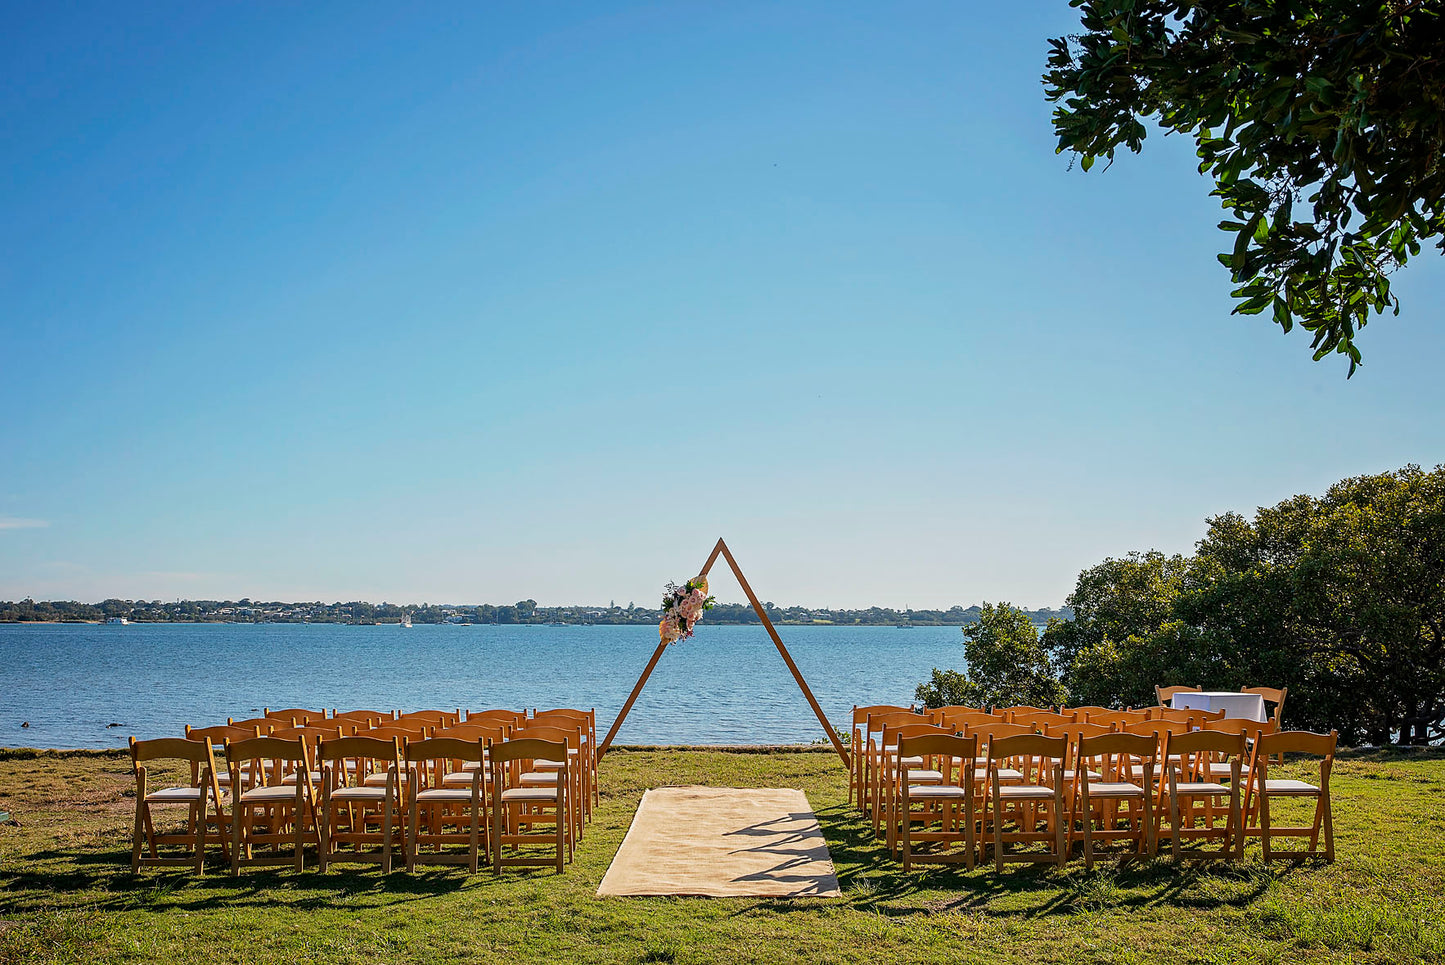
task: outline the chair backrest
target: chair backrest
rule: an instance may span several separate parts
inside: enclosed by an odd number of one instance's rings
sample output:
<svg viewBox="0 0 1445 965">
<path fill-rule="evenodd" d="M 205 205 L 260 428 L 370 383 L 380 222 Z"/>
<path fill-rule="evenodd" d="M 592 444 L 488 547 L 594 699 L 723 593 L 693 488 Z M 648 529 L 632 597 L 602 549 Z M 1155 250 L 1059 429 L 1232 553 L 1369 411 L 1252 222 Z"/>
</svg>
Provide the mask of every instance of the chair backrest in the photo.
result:
<svg viewBox="0 0 1445 965">
<path fill-rule="evenodd" d="M 852 722 L 855 727 L 865 723 L 870 714 L 878 714 L 898 712 L 913 712 L 915 708 L 892 705 L 874 705 L 862 706 L 854 705 L 852 713 Z"/>
<path fill-rule="evenodd" d="M 1332 730 L 1329 734 L 1325 734 L 1303 731 L 1280 731 L 1261 735 L 1257 742 L 1257 753 L 1262 756 L 1270 756 L 1286 753 L 1303 753 L 1332 759 L 1337 749 L 1338 733 Z"/>
<path fill-rule="evenodd" d="M 1220 731 L 1204 730 L 1165 734 L 1162 753 L 1165 760 L 1178 756 L 1180 772 L 1184 774 L 1207 774 L 1204 765 L 1218 761 L 1237 759 L 1242 763 L 1245 752 L 1245 739 L 1243 734 L 1231 734 Z"/>
<path fill-rule="evenodd" d="M 470 741 L 480 741 L 484 746 L 494 743 L 499 743 L 510 735 L 511 731 L 508 726 L 500 724 L 491 724 L 480 722 L 466 721 L 453 726 L 435 731 L 433 736 L 440 738 L 452 738 Z"/>
<path fill-rule="evenodd" d="M 310 751 L 306 742 L 300 739 L 285 739 L 272 736 L 259 736 L 226 744 L 225 754 L 229 768 L 234 777 L 242 764 L 252 764 L 250 769 L 257 786 L 281 784 L 285 774 L 293 771 L 304 772 L 306 779 L 297 782 L 310 788 Z"/>
<path fill-rule="evenodd" d="M 887 724 L 898 725 L 922 722 L 926 722 L 926 718 L 910 711 L 885 711 L 867 714 L 864 734 L 870 741 L 873 734 L 880 733 Z"/>
<path fill-rule="evenodd" d="M 580 749 L 580 739 L 583 732 L 581 727 L 571 726 L 554 726 L 545 724 L 524 727 L 514 733 L 514 739 L 528 739 L 549 742 L 561 743 L 567 748 Z"/>
<path fill-rule="evenodd" d="M 1045 736 L 1056 737 L 1063 737 L 1076 742 L 1085 737 L 1097 737 L 1115 732 L 1113 725 L 1103 725 L 1080 722 L 1078 723 L 1048 724 L 1043 725 L 1043 732 Z"/>
<path fill-rule="evenodd" d="M 459 708 L 455 711 L 421 710 L 406 712 L 398 712 L 396 716 L 396 722 L 425 722 L 437 726 L 450 726 L 459 722 L 461 718 L 461 712 Z"/>
<path fill-rule="evenodd" d="M 263 708 L 263 716 L 290 723 L 294 726 L 303 726 L 326 719 L 326 712 L 322 710 L 311 710 L 300 708 L 295 708 L 280 710 L 274 710 L 267 708 Z"/>
<path fill-rule="evenodd" d="M 1049 724 L 1066 724 L 1075 722 L 1076 718 L 1074 714 L 1062 714 L 1046 711 L 1016 711 L 1009 714 L 1009 721 L 1015 723 L 1030 724 L 1037 728 Z"/>
<path fill-rule="evenodd" d="M 214 754 L 210 741 L 182 738 L 160 738 L 141 740 L 131 737 L 129 741 L 129 748 L 133 764 L 149 760 L 177 760 L 210 765 L 214 768 Z"/>
<path fill-rule="evenodd" d="M 1278 726 L 1282 716 L 1282 709 L 1287 693 L 1287 688 L 1251 687 L 1242 689 L 1241 693 L 1258 694 L 1267 704 L 1271 703 L 1275 705 L 1273 713 L 1269 714 L 1274 720 Z"/>
<path fill-rule="evenodd" d="M 1137 763 L 1144 768 L 1144 787 L 1148 788 L 1152 782 L 1154 766 L 1157 762 L 1159 747 L 1157 740 L 1149 735 L 1121 733 L 1080 736 L 1076 742 L 1076 761 L 1088 763 L 1075 765 L 1076 780 L 1083 782 L 1091 770 L 1098 770 L 1104 782 L 1129 782 L 1132 767 Z"/>
<path fill-rule="evenodd" d="M 1208 711 L 1200 709 L 1174 709 L 1170 707 L 1157 707 L 1146 710 L 1149 720 L 1167 720 L 1187 723 L 1191 729 L 1196 729 L 1211 721 L 1223 719 L 1226 711 Z"/>
<path fill-rule="evenodd" d="M 1020 712 L 1053 712 L 1053 707 L 1040 707 L 1030 705 L 994 706 L 991 712 L 996 715 L 1010 715 Z"/>
<path fill-rule="evenodd" d="M 914 724 L 886 725 L 882 733 L 882 741 L 885 746 L 896 746 L 905 737 L 914 737 L 923 735 L 956 737 L 956 732 L 947 728 L 943 728 L 924 722 Z"/>
<path fill-rule="evenodd" d="M 1115 711 L 1104 713 L 1091 713 L 1087 715 L 1087 723 L 1114 725 L 1117 729 L 1122 729 L 1132 724 L 1140 723 L 1149 719 L 1147 711 L 1142 710 L 1138 711 Z"/>
<path fill-rule="evenodd" d="M 333 709 L 330 720 L 339 721 L 354 721 L 362 723 L 367 729 L 378 726 L 393 719 L 391 711 L 357 710 L 342 712 Z"/>
<path fill-rule="evenodd" d="M 1203 722 L 1201 729 L 1243 734 L 1247 739 L 1256 740 L 1262 735 L 1274 733 L 1277 729 L 1275 722 L 1271 720 L 1261 722 L 1243 718 L 1222 718 Z"/>
<path fill-rule="evenodd" d="M 995 741 L 1020 736 L 1032 735 L 1037 733 L 1031 725 L 1011 724 L 994 720 L 965 726 L 963 736 L 977 738 L 981 754 L 985 754 Z"/>
<path fill-rule="evenodd" d="M 200 728 L 196 728 L 186 725 L 185 730 L 186 740 L 206 740 L 213 744 L 223 744 L 229 741 L 245 739 L 259 735 L 259 729 L 255 726 L 222 725 Z"/>
<path fill-rule="evenodd" d="M 437 728 L 432 725 L 418 721 L 413 722 L 399 722 L 385 723 L 368 731 L 365 735 L 384 739 L 395 738 L 404 742 L 419 740 L 429 737 Z"/>
<path fill-rule="evenodd" d="M 1190 686 L 1167 686 L 1155 685 L 1156 695 L 1157 701 L 1160 706 L 1167 706 L 1168 702 L 1176 693 L 1185 692 L 1197 692 L 1202 688 Z"/>
<path fill-rule="evenodd" d="M 899 734 L 899 753 L 901 758 L 916 757 L 933 758 L 943 778 L 943 783 L 958 786 L 971 787 L 971 778 L 978 751 L 978 743 L 976 738 L 937 733 L 922 733 L 914 735 Z"/>
<path fill-rule="evenodd" d="M 260 735 L 267 735 L 279 727 L 288 726 L 286 723 L 275 718 L 262 717 L 258 718 L 238 719 L 227 717 L 227 726 L 255 728 Z"/>
<path fill-rule="evenodd" d="M 595 711 L 591 712 L 565 708 L 546 710 L 534 710 L 533 717 L 526 722 L 525 726 L 530 728 L 533 724 L 558 725 L 566 727 L 578 724 L 590 745 L 595 741 Z"/>
<path fill-rule="evenodd" d="M 1054 759 L 1062 762 L 1067 753 L 1068 741 L 1064 738 L 1047 737 L 1039 734 L 1022 734 L 1006 737 L 996 737 L 989 742 L 987 756 L 990 761 L 994 761 L 1024 757 Z"/>
<path fill-rule="evenodd" d="M 1082 706 L 1060 708 L 1064 712 L 1070 712 L 1074 714 L 1076 721 L 1083 722 L 1088 722 L 1091 715 L 1098 714 L 1110 714 L 1118 712 L 1113 709 L 1095 705 L 1080 705 Z"/>
<path fill-rule="evenodd" d="M 493 746 L 491 750 L 491 759 L 493 766 L 514 761 L 537 760 L 554 760 L 565 761 L 567 756 L 567 744 L 562 741 L 556 741 L 537 738 L 516 738 Z"/>
<path fill-rule="evenodd" d="M 468 711 L 463 722 L 493 725 L 503 725 L 509 728 L 516 726 L 526 716 L 524 712 L 501 709 L 490 709 L 479 711 Z"/>
<path fill-rule="evenodd" d="M 948 727 L 956 731 L 963 731 L 968 725 L 995 722 L 1004 722 L 1001 718 L 985 712 L 942 709 L 931 712 L 930 717 L 936 725 Z"/>
</svg>

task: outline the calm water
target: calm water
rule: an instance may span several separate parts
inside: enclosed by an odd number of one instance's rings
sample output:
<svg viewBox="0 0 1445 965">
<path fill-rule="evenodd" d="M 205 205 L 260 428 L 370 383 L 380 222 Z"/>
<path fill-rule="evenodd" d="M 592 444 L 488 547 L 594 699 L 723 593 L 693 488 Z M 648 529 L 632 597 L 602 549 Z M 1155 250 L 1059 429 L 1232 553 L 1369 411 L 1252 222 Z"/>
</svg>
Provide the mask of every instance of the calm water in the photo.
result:
<svg viewBox="0 0 1445 965">
<path fill-rule="evenodd" d="M 599 735 L 606 732 L 656 645 L 656 629 L 648 626 L 393 626 L 164 624 L 160 625 L 0 625 L 0 745 L 57 748 L 124 746 L 127 737 L 180 735 L 183 724 L 204 725 L 258 714 L 262 707 L 405 709 L 558 706 L 597 708 Z M 693 639 L 674 646 L 665 654 L 617 737 L 619 743 L 805 743 L 824 735 L 763 628 L 701 625 Z M 831 721 L 846 728 L 853 704 L 909 703 L 915 687 L 936 666 L 962 667 L 963 641 L 958 627 L 876 628 L 784 627 L 779 632 Z"/>
</svg>

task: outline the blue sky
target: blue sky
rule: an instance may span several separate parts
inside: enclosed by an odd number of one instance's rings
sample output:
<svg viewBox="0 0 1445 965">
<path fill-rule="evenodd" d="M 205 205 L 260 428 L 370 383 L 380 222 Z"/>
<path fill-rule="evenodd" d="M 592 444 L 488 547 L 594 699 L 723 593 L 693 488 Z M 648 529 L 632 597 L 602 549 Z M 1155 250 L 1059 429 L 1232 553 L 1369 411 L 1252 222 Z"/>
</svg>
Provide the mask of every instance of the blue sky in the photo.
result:
<svg viewBox="0 0 1445 965">
<path fill-rule="evenodd" d="M 1445 450 L 1441 257 L 1430 249 L 1394 283 L 1405 308 L 1365 330 L 1365 366 L 1348 382 L 1341 361 L 1310 362 L 1306 336 L 1231 314 L 1217 208 L 1184 140 L 1151 136 L 1143 154 L 1085 174 L 1056 153 L 1039 79 L 1048 39 L 1075 26 L 1061 1 L 1023 4 L 305 4 L 8 4 L 0 48 L 0 412 L 0 598 L 203 597 L 425 601 L 651 602 L 667 580 L 688 577 L 723 534 L 762 596 L 784 604 L 938 606 L 1001 599 L 1032 606 L 1060 604 L 1081 568 L 1133 549 L 1189 550 L 1208 514 L 1269 504 L 1349 475 L 1440 461 Z"/>
</svg>

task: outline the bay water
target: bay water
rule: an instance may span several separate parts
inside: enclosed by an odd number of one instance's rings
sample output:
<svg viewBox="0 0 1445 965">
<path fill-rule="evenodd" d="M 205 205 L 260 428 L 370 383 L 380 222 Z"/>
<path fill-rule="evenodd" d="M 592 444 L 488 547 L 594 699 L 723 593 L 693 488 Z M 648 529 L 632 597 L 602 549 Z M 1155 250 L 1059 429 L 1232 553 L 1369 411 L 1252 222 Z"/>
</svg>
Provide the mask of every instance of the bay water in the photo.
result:
<svg viewBox="0 0 1445 965">
<path fill-rule="evenodd" d="M 440 625 L 234 624 L 26 625 L 0 624 L 0 747 L 79 748 L 125 747 L 126 737 L 180 736 L 184 725 L 204 726 L 262 714 L 262 708 L 416 709 L 569 707 L 597 709 L 599 736 L 606 733 L 657 644 L 655 626 Z M 758 626 L 710 626 L 703 622 L 694 637 L 667 650 L 616 738 L 618 744 L 741 744 L 806 743 L 824 737 L 823 732 L 765 630 Z M 853 705 L 912 702 L 915 687 L 936 667 L 963 668 L 963 639 L 958 627 L 787 627 L 778 631 L 831 722 L 847 730 Z"/>
</svg>

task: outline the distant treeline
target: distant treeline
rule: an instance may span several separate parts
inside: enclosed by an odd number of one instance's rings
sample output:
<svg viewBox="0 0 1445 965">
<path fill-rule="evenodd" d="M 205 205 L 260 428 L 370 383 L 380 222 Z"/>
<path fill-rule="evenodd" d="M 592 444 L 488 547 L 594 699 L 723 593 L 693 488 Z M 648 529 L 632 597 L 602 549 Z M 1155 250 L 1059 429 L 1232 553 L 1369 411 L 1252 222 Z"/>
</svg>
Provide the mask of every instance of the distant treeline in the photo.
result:
<svg viewBox="0 0 1445 965">
<path fill-rule="evenodd" d="M 416 624 L 465 623 L 528 624 L 655 624 L 660 620 L 661 610 L 631 605 L 539 607 L 532 599 L 509 605 L 404 605 L 366 602 L 302 603 L 265 602 L 246 599 L 234 601 L 139 601 L 112 599 L 93 604 L 66 601 L 38 602 L 28 599 L 17 602 L 0 602 L 0 622 L 80 622 L 124 618 L 132 622 L 331 623 L 364 624 L 400 622 L 407 615 Z M 796 607 L 781 608 L 770 602 L 764 604 L 770 620 L 777 624 L 962 626 L 978 619 L 980 606 L 955 606 L 946 610 L 899 610 L 879 607 L 851 610 L 839 610 Z M 705 622 L 715 624 L 758 624 L 760 619 L 748 604 L 719 604 L 707 613 Z M 1053 617 L 1070 618 L 1069 610 L 1025 610 L 1040 626 Z"/>
</svg>

